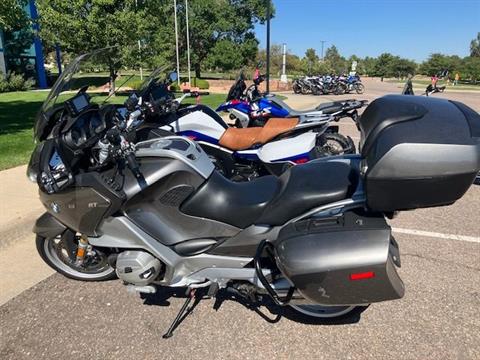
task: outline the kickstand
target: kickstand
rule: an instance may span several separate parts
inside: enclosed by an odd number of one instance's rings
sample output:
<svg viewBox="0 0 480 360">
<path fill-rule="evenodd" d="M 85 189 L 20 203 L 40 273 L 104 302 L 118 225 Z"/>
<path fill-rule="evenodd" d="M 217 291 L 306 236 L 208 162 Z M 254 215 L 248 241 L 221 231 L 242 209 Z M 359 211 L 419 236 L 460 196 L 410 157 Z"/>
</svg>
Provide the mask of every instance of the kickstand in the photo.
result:
<svg viewBox="0 0 480 360">
<path fill-rule="evenodd" d="M 195 295 L 196 289 L 187 290 L 187 298 L 168 330 L 162 337 L 165 339 L 169 338 L 173 336 L 173 332 L 178 326 L 191 312 L 195 306 L 195 302 L 194 304 L 191 308 L 187 309 L 189 304 L 190 304 L 191 300 L 195 298 Z"/>
</svg>

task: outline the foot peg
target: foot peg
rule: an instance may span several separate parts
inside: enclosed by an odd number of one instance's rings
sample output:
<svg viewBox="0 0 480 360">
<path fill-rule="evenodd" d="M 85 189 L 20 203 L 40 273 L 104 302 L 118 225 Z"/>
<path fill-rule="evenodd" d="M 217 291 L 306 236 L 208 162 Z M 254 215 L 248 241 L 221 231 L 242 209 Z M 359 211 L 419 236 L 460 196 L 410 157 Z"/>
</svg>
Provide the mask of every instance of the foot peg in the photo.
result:
<svg viewBox="0 0 480 360">
<path fill-rule="evenodd" d="M 127 291 L 131 293 L 143 293 L 152 294 L 156 293 L 156 287 L 154 286 L 141 286 L 131 285 L 127 285 Z"/>
</svg>

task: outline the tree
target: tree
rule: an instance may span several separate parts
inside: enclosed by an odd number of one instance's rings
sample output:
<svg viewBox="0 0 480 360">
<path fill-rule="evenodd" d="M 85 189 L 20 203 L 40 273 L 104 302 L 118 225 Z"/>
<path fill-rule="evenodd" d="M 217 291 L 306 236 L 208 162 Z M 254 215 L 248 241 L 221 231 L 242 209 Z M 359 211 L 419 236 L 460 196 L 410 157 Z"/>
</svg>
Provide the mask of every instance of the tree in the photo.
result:
<svg viewBox="0 0 480 360">
<path fill-rule="evenodd" d="M 362 60 L 363 66 L 363 71 L 362 73 L 358 72 L 363 75 L 374 76 L 375 74 L 375 69 L 377 61 L 377 59 L 372 57 L 368 57 L 368 56 Z"/>
<path fill-rule="evenodd" d="M 416 70 L 417 66 L 415 62 L 407 59 L 401 58 L 397 56 L 392 61 L 390 65 L 390 68 L 388 72 L 388 76 L 394 76 L 400 79 L 401 78 L 405 78 L 409 74 L 410 74 L 414 75 Z"/>
<path fill-rule="evenodd" d="M 253 45 L 255 23 L 263 23 L 266 19 L 266 13 L 265 0 L 245 0 L 241 1 L 213 0 L 190 0 L 188 4 L 189 8 L 189 21 L 191 56 L 191 60 L 197 77 L 200 77 L 202 61 L 203 63 L 220 40 L 227 40 L 239 47 L 247 42 L 247 47 Z M 184 3 L 178 2 L 179 25 L 179 30 L 180 34 L 185 34 Z M 186 53 L 186 43 L 182 40 L 180 47 L 182 53 Z M 250 50 L 245 53 L 250 56 Z M 241 58 L 243 62 L 249 59 Z M 271 4 L 272 12 L 273 17 L 273 4 Z"/>
<path fill-rule="evenodd" d="M 331 68 L 333 68 L 336 73 L 338 74 L 344 72 L 348 70 L 347 68 L 348 66 L 344 57 L 343 57 L 339 54 L 338 50 L 335 45 L 333 45 L 327 49 L 325 54 L 324 61 L 329 64 Z"/>
<path fill-rule="evenodd" d="M 377 59 L 373 70 L 373 74 L 374 76 L 383 77 L 381 78 L 391 75 L 392 64 L 394 60 L 394 56 L 392 54 L 388 53 L 382 53 Z"/>
<path fill-rule="evenodd" d="M 456 55 L 450 56 L 444 55 L 439 53 L 431 54 L 429 58 L 421 64 L 419 70 L 422 74 L 430 76 L 441 73 L 447 69 L 450 73 L 459 72 L 462 65 L 462 59 Z"/>
<path fill-rule="evenodd" d="M 237 44 L 228 39 L 222 39 L 217 42 L 207 57 L 205 61 L 209 68 L 225 71 L 237 70 L 248 64 L 248 62 L 252 63 L 257 55 L 258 42 L 254 37 L 240 44 Z"/>
<path fill-rule="evenodd" d="M 40 14 L 41 36 L 43 40 L 50 44 L 59 44 L 63 50 L 79 54 L 106 47 L 119 45 L 119 49 L 126 49 L 128 44 L 135 44 L 136 40 L 141 38 L 148 23 L 152 17 L 145 9 L 136 7 L 136 0 L 92 0 L 88 2 L 81 0 L 37 0 L 37 6 Z M 119 51 L 107 59 L 110 76 L 110 90 L 114 91 L 117 72 L 125 61 L 130 61 L 134 58 L 132 54 L 125 54 Z"/>
<path fill-rule="evenodd" d="M 470 44 L 470 56 L 473 57 L 480 57 L 480 31 L 477 35 L 476 39 L 473 39 Z"/>
<path fill-rule="evenodd" d="M 0 29 L 4 31 L 12 31 L 19 30 L 26 27 L 29 23 L 29 20 L 24 8 L 28 2 L 25 0 L 2 0 L 0 3 Z"/>
<path fill-rule="evenodd" d="M 463 59 L 462 70 L 460 71 L 462 74 L 462 78 L 467 78 L 471 79 L 471 80 L 476 83 L 479 79 L 480 81 L 480 57 L 476 57 L 472 56 L 470 57 L 466 57 Z"/>
<path fill-rule="evenodd" d="M 315 49 L 311 48 L 310 48 L 306 50 L 305 55 L 302 61 L 303 63 L 303 68 L 306 73 L 310 75 L 317 73 L 319 58 L 317 54 L 316 53 Z"/>
</svg>

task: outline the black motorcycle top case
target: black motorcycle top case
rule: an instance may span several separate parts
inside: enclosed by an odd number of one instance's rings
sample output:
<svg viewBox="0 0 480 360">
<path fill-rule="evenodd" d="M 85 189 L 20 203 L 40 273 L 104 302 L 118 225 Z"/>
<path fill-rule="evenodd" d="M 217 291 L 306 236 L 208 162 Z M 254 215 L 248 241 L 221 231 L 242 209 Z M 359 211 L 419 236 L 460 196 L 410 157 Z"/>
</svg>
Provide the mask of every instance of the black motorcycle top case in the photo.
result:
<svg viewBox="0 0 480 360">
<path fill-rule="evenodd" d="M 451 204 L 461 197 L 471 184 L 480 168 L 480 115 L 463 104 L 446 100 L 412 96 L 390 95 L 374 100 L 366 109 L 359 122 L 361 133 L 360 149 L 363 160 L 363 171 L 368 208 L 378 211 L 395 211 Z"/>
<path fill-rule="evenodd" d="M 275 244 L 276 263 L 280 270 L 306 299 L 318 304 L 327 305 L 357 305 L 402 298 L 404 294 L 404 286 L 395 269 L 400 263 L 398 247 L 382 214 L 367 214 L 359 210 L 327 218 L 313 218 L 290 224 L 282 229 Z"/>
</svg>

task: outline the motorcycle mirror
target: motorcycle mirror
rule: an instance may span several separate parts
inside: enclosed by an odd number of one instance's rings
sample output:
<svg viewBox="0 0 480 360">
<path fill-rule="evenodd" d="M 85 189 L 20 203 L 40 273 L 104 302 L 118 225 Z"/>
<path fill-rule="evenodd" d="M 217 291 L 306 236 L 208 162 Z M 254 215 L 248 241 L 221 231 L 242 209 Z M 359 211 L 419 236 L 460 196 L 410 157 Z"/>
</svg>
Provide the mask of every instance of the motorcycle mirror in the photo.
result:
<svg viewBox="0 0 480 360">
<path fill-rule="evenodd" d="M 169 73 L 169 78 L 171 82 L 174 82 L 178 80 L 178 74 L 174 71 Z"/>
</svg>

